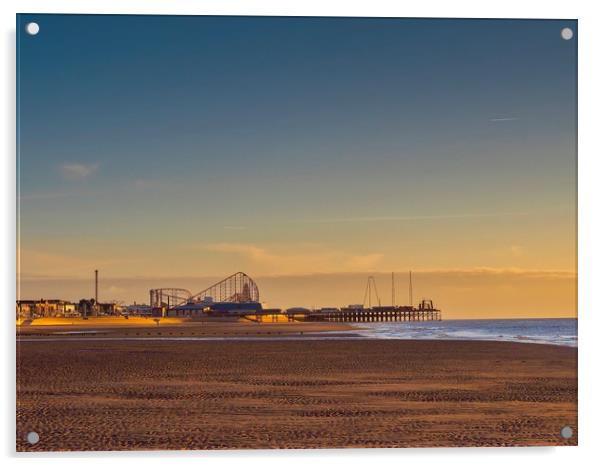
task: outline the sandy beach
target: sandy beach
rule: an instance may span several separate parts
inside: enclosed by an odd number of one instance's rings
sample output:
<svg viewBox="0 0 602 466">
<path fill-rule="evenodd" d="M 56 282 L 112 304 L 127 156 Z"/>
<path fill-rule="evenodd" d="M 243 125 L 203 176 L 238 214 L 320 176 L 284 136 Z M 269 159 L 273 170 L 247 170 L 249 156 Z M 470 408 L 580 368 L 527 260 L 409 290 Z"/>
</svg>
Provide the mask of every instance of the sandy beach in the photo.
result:
<svg viewBox="0 0 602 466">
<path fill-rule="evenodd" d="M 73 325 L 40 325 L 17 327 L 17 336 L 24 341 L 31 339 L 52 341 L 57 339 L 64 340 L 106 340 L 177 339 L 221 339 L 284 338 L 289 337 L 293 338 L 315 336 L 331 336 L 344 335 L 348 337 L 353 336 L 357 327 L 342 323 L 315 322 L 273 323 L 269 322 L 259 323 L 232 320 L 198 321 L 170 319 L 163 319 L 159 325 L 155 324 L 151 319 L 141 319 L 137 321 L 125 321 L 121 319 L 115 322 L 106 323 L 106 319 L 101 318 L 83 324 L 79 322 Z"/>
<path fill-rule="evenodd" d="M 17 369 L 17 447 L 18 451 L 73 450 L 398 447 L 475 446 L 577 445 L 577 348 L 502 342 L 373 340 L 303 341 L 273 337 L 349 329 L 339 324 L 243 325 L 214 323 L 210 325 L 99 329 L 108 339 L 84 339 L 83 335 L 61 333 L 64 328 L 31 327 L 19 330 Z M 155 339 L 121 340 L 137 332 L 144 337 L 202 333 L 232 338 L 224 341 L 159 340 Z M 32 447 L 23 440 L 29 430 L 40 433 L 40 442 Z M 562 440 L 558 431 L 567 424 L 576 432 L 571 440 Z M 241 342 L 237 335 L 258 336 Z"/>
</svg>

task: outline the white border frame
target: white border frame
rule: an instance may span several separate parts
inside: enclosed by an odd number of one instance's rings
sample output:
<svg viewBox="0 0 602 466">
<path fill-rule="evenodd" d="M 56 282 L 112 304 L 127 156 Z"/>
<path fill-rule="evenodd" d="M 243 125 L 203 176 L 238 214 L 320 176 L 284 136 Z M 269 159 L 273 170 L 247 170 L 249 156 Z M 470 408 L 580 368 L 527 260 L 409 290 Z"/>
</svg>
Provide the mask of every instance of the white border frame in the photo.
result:
<svg viewBox="0 0 602 466">
<path fill-rule="evenodd" d="M 4 146 L 1 214 L 5 225 L 2 231 L 2 295 L 4 300 L 2 329 L 4 333 L 2 368 L 5 382 L 1 384 L 3 417 L 0 429 L 4 455 L 9 457 L 10 464 L 19 456 L 27 464 L 38 459 L 50 463 L 62 464 L 67 461 L 86 462 L 98 464 L 107 462 L 161 464 L 174 460 L 190 463 L 245 462 L 248 466 L 277 464 L 286 461 L 289 466 L 312 462 L 312 466 L 340 461 L 352 466 L 374 460 L 384 464 L 399 464 L 403 461 L 464 466 L 486 462 L 490 465 L 546 461 L 546 465 L 588 462 L 596 456 L 600 421 L 600 362 L 597 358 L 602 324 L 594 292 L 602 281 L 600 204 L 595 200 L 602 199 L 600 160 L 601 153 L 599 112 L 601 108 L 602 58 L 602 20 L 595 2 L 583 0 L 527 2 L 523 0 L 508 0 L 497 2 L 466 0 L 431 0 L 415 1 L 299 0 L 295 2 L 228 0 L 171 0 L 162 2 L 145 0 L 89 1 L 55 0 L 51 2 L 38 0 L 6 0 L 0 3 L 4 43 L 3 56 L 2 90 L 5 107 L 1 115 Z M 15 297 L 15 60 L 15 13 L 217 14 L 221 15 L 430 17 L 485 18 L 558 18 L 579 20 L 579 235 L 579 447 L 514 448 L 392 449 L 305 450 L 198 452 L 52 453 L 34 454 L 14 454 L 15 408 L 15 338 L 12 308 Z"/>
</svg>

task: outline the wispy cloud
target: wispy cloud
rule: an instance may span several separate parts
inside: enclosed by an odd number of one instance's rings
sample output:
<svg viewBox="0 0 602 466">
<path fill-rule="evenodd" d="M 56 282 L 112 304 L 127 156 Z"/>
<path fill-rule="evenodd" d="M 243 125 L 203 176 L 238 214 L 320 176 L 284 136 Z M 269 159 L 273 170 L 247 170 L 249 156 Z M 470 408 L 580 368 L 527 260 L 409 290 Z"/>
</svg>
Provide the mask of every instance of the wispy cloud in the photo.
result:
<svg viewBox="0 0 602 466">
<path fill-rule="evenodd" d="M 530 278 L 576 278 L 577 272 L 573 270 L 559 269 L 536 269 L 516 267 L 498 267 L 476 266 L 475 267 L 459 268 L 420 268 L 411 270 L 413 274 L 421 274 L 437 276 L 456 276 L 458 277 L 465 276 L 469 277 L 480 276 L 484 277 L 489 276 L 510 276 Z"/>
<path fill-rule="evenodd" d="M 134 187 L 137 189 L 145 189 L 153 186 L 154 182 L 152 180 L 144 179 L 135 179 L 133 182 Z"/>
<path fill-rule="evenodd" d="M 98 163 L 93 164 L 71 163 L 66 163 L 61 166 L 61 171 L 63 175 L 67 178 L 76 179 L 81 179 L 86 178 L 92 174 L 98 169 L 99 165 Z"/>
<path fill-rule="evenodd" d="M 515 121 L 520 119 L 517 117 L 497 117 L 495 118 L 490 118 L 489 121 L 492 122 L 502 122 Z"/>
<path fill-rule="evenodd" d="M 41 192 L 39 193 L 22 194 L 17 198 L 21 201 L 30 200 L 52 200 L 67 197 L 72 195 L 66 192 Z"/>
<path fill-rule="evenodd" d="M 101 257 L 97 256 L 93 257 L 85 257 L 74 254 L 69 254 L 44 250 L 30 249 L 22 247 L 19 252 L 19 262 L 21 274 L 29 275 L 33 274 L 51 277 L 56 276 L 62 276 L 62 272 L 67 271 L 75 276 L 81 274 L 90 276 L 92 270 L 99 267 L 114 265 L 120 263 L 124 260 L 119 257 Z"/>
<path fill-rule="evenodd" d="M 275 247 L 264 247 L 253 244 L 243 243 L 225 243 L 213 243 L 196 246 L 207 251 L 229 254 L 235 254 L 248 261 L 251 266 L 260 273 L 270 274 L 297 273 L 303 274 L 308 273 L 328 273 L 344 271 L 349 272 L 364 272 L 376 270 L 381 263 L 384 255 L 380 253 L 355 254 L 331 249 L 318 245 L 296 244 L 288 246 L 284 249 Z"/>
<path fill-rule="evenodd" d="M 252 244 L 234 243 L 213 243 L 211 244 L 203 245 L 202 248 L 209 251 L 229 253 L 236 253 L 257 261 L 269 261 L 277 257 L 267 252 L 267 250 L 258 246 Z"/>
<path fill-rule="evenodd" d="M 224 226 L 223 225 L 223 229 L 228 230 L 246 230 L 247 228 L 246 226 L 228 225 Z"/>
<path fill-rule="evenodd" d="M 482 218 L 499 217 L 526 216 L 528 212 L 492 212 L 490 213 L 476 213 L 454 214 L 421 215 L 399 216 L 386 216 L 364 217 L 348 217 L 338 218 L 320 219 L 300 220 L 295 222 L 304 223 L 326 223 L 365 222 L 377 222 L 400 221 L 423 221 L 434 220 Z"/>
</svg>

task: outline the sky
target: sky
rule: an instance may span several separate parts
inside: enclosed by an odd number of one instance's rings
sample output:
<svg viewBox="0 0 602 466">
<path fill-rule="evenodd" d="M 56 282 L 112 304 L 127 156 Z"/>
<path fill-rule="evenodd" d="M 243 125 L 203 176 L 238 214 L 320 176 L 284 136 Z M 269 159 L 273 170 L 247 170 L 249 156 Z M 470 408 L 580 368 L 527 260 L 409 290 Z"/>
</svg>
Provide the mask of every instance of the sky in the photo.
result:
<svg viewBox="0 0 602 466">
<path fill-rule="evenodd" d="M 421 296 L 432 298 L 438 307 L 457 317 L 576 316 L 576 99 L 577 23 L 572 20 L 492 20 L 40 15 L 18 16 L 18 58 L 19 297 L 76 299 L 93 294 L 93 269 L 101 270 L 101 300 L 147 302 L 150 286 L 185 286 L 195 292 L 238 270 L 256 279 L 263 299 L 271 306 L 340 306 L 361 301 L 368 274 L 377 276 L 384 296 L 390 301 L 390 271 L 398 272 L 399 303 L 407 298 L 406 271 L 414 270 Z M 27 36 L 23 26 L 32 20 L 40 23 L 39 35 Z M 559 32 L 569 26 L 576 34 L 566 41 Z"/>
</svg>

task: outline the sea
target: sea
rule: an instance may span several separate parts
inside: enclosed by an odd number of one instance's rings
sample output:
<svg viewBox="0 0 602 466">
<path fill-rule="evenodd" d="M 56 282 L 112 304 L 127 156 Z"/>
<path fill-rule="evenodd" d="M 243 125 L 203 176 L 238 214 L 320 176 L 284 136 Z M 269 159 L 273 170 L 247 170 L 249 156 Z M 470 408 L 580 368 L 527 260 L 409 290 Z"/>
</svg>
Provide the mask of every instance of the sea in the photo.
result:
<svg viewBox="0 0 602 466">
<path fill-rule="evenodd" d="M 207 336 L 173 337 L 169 336 L 121 337 L 104 336 L 105 332 L 97 330 L 84 330 L 55 332 L 52 337 L 35 337 L 19 336 L 18 342 L 39 341 L 65 341 L 64 336 L 69 334 L 69 341 L 103 341 L 110 340 L 133 341 L 249 341 L 257 342 L 265 339 L 286 341 L 297 340 L 350 340 L 370 338 L 377 339 L 432 340 L 481 340 L 547 344 L 577 347 L 577 319 L 564 318 L 562 319 L 509 319 L 487 320 L 454 320 L 403 322 L 372 322 L 350 323 L 355 329 L 349 333 L 340 330 L 321 332 L 301 332 L 297 335 L 279 335 L 274 334 L 260 338 L 247 336 Z"/>
<path fill-rule="evenodd" d="M 559 318 L 557 319 L 518 319 L 474 320 L 455 320 L 404 322 L 361 323 L 351 324 L 357 327 L 357 333 L 370 338 L 393 339 L 428 340 L 482 340 L 548 344 L 577 347 L 577 319 L 569 318 Z"/>
</svg>

